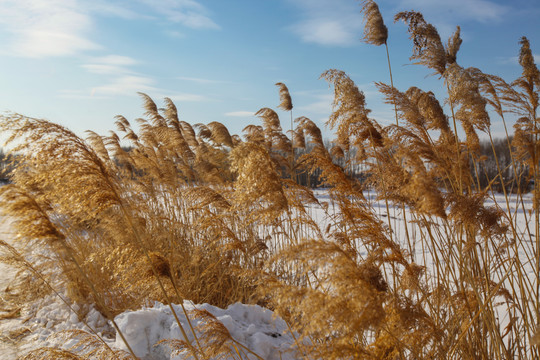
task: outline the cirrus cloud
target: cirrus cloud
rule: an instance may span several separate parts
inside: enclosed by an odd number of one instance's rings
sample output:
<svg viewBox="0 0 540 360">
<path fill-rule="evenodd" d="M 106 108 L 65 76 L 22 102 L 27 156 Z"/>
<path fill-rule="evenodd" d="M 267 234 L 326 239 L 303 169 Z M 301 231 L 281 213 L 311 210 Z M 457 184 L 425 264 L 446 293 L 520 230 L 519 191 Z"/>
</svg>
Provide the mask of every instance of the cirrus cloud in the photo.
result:
<svg viewBox="0 0 540 360">
<path fill-rule="evenodd" d="M 224 116 L 229 117 L 253 117 L 255 113 L 251 111 L 231 111 L 233 112 L 228 112 L 224 114 Z"/>
<path fill-rule="evenodd" d="M 87 36 L 94 26 L 91 17 L 79 10 L 78 2 L 74 0 L 3 0 L 0 7 L 0 25 L 8 34 L 4 51 L 16 56 L 36 58 L 72 55 L 81 51 L 100 49 L 99 45 L 89 40 Z"/>
<path fill-rule="evenodd" d="M 299 8 L 300 12 L 300 20 L 288 28 L 305 42 L 328 46 L 349 46 L 357 43 L 363 27 L 362 18 L 360 14 L 360 8 L 356 2 L 340 0 L 289 0 L 292 4 Z"/>
<path fill-rule="evenodd" d="M 133 20 L 158 21 L 163 23 L 163 19 L 175 26 L 180 25 L 194 29 L 217 29 L 221 28 L 209 16 L 205 7 L 193 0 L 163 0 L 158 2 L 147 0 L 137 0 L 126 2 L 115 0 L 110 1 L 96 0 L 89 2 L 82 0 L 1 0 L 0 5 L 0 37 L 4 39 L 2 52 L 8 55 L 33 58 L 72 56 L 89 51 L 98 50 L 104 48 L 91 39 L 96 31 L 96 17 L 103 16 Z M 181 32 L 170 30 L 166 34 L 170 36 L 181 36 Z"/>
</svg>

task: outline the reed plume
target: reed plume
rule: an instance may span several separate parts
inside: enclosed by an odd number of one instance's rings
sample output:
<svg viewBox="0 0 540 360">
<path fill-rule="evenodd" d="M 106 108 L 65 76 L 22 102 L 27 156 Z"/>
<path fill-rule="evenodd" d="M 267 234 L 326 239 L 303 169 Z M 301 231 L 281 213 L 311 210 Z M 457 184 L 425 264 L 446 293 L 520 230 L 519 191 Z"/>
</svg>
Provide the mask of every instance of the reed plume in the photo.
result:
<svg viewBox="0 0 540 360">
<path fill-rule="evenodd" d="M 236 200 L 239 204 L 259 202 L 260 210 L 252 213 L 253 218 L 259 221 L 268 220 L 276 216 L 287 207 L 286 201 L 280 181 L 276 171 L 275 166 L 267 150 L 259 145 L 251 143 L 244 143 L 234 149 L 231 155 L 231 164 L 233 171 L 237 174 L 235 195 L 237 196 Z"/>
<path fill-rule="evenodd" d="M 434 70 L 436 74 L 443 75 L 445 71 L 447 63 L 447 55 L 444 47 L 442 43 L 438 32 L 434 26 L 426 22 L 422 14 L 414 11 L 396 13 L 394 18 L 395 22 L 400 20 L 407 24 L 410 37 L 413 42 L 413 54 L 410 59 L 416 61 L 414 64 L 420 64 Z"/>
<path fill-rule="evenodd" d="M 519 62 L 522 67 L 523 71 L 523 77 L 528 83 L 533 84 L 537 89 L 540 88 L 540 72 L 537 67 L 534 61 L 534 57 L 531 50 L 529 41 L 526 37 L 522 37 L 520 41 L 521 46 L 519 56 Z"/>
<path fill-rule="evenodd" d="M 291 111 L 293 108 L 292 100 L 287 87 L 284 83 L 279 82 L 275 84 L 275 85 L 279 87 L 280 104 L 277 107 L 285 111 Z"/>
<path fill-rule="evenodd" d="M 460 36 L 460 32 L 461 30 L 459 25 L 453 35 L 449 38 L 446 48 L 446 52 L 447 64 L 450 65 L 454 64 L 456 62 L 457 54 L 459 50 L 462 43 L 462 40 Z"/>
<path fill-rule="evenodd" d="M 528 39 L 524 36 L 520 42 L 521 46 L 519 58 L 520 65 L 522 66 L 522 75 L 511 84 L 516 91 L 506 98 L 518 103 L 520 106 L 514 110 L 520 117 L 514 126 L 515 128 L 515 134 L 513 142 L 517 149 L 518 156 L 528 159 L 531 168 L 536 169 L 539 154 L 536 142 L 538 135 L 538 114 L 540 85 L 540 72 L 534 62 L 534 60 Z M 506 95 L 509 95 L 507 90 Z"/>
<path fill-rule="evenodd" d="M 490 126 L 490 118 L 486 109 L 487 101 L 481 96 L 478 84 L 467 70 L 455 64 L 453 64 L 448 67 L 446 78 L 450 86 L 449 100 L 456 106 L 460 106 L 455 113 L 455 117 L 462 123 L 463 127 L 471 127 L 487 133 Z"/>
<path fill-rule="evenodd" d="M 212 122 L 207 125 L 210 130 L 212 135 L 212 139 L 216 145 L 223 145 L 232 148 L 233 146 L 233 140 L 227 128 L 222 123 L 216 122 Z"/>
<path fill-rule="evenodd" d="M 337 142 L 345 151 L 349 151 L 352 145 L 359 148 L 362 147 L 360 142 L 351 143 L 351 139 L 355 138 L 362 140 L 368 139 L 377 146 L 381 145 L 381 135 L 375 124 L 367 117 L 371 111 L 366 106 L 365 96 L 363 92 L 358 89 L 354 83 L 343 71 L 335 70 L 328 70 L 320 76 L 334 86 L 334 100 L 333 102 L 334 110 L 326 124 L 332 129 L 336 128 Z M 363 137 L 359 136 L 361 134 L 368 135 Z"/>
<path fill-rule="evenodd" d="M 377 45 L 378 46 L 387 43 L 388 35 L 388 30 L 384 23 L 382 16 L 380 13 L 379 8 L 375 1 L 369 0 L 362 0 L 361 3 L 361 13 L 363 13 L 363 17 L 365 24 L 363 41 L 369 44 Z"/>
</svg>

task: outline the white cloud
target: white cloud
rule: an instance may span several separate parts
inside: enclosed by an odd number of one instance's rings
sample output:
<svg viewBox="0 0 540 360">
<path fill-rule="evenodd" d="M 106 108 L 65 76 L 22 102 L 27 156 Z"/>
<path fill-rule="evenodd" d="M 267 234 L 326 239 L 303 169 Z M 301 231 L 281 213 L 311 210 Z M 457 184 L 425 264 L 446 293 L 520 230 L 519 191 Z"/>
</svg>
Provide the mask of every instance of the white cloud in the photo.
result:
<svg viewBox="0 0 540 360">
<path fill-rule="evenodd" d="M 254 116 L 254 112 L 250 111 L 234 111 L 232 112 L 228 112 L 224 114 L 224 116 L 229 117 L 252 117 Z"/>
<path fill-rule="evenodd" d="M 298 36 L 305 42 L 314 43 L 327 46 L 348 46 L 359 43 L 363 27 L 362 17 L 360 13 L 360 8 L 357 2 L 341 0 L 290 0 L 290 2 L 297 6 L 301 12 L 301 19 L 295 24 L 290 26 L 290 30 Z"/>
<path fill-rule="evenodd" d="M 3 0 L 0 7 L 0 26 L 11 35 L 4 45 L 6 50 L 10 55 L 39 58 L 51 56 L 63 56 L 72 55 L 82 51 L 98 49 L 100 47 L 86 37 L 93 28 L 92 19 L 86 14 L 80 11 L 76 0 Z"/>
<path fill-rule="evenodd" d="M 94 22 L 94 16 L 108 16 L 126 19 L 150 19 L 154 21 L 161 21 L 165 18 L 168 22 L 196 29 L 219 29 L 218 25 L 208 16 L 206 8 L 193 0 L 141 0 L 124 2 L 117 0 L 110 1 L 96 0 L 92 1 L 74 0 L 0 0 L 0 35 L 5 32 L 2 52 L 15 56 L 37 58 L 57 56 L 72 56 L 86 51 L 101 49 L 100 45 L 91 40 L 91 35 L 95 29 Z M 170 36 L 183 36 L 180 32 L 173 30 L 166 33 Z"/>
</svg>

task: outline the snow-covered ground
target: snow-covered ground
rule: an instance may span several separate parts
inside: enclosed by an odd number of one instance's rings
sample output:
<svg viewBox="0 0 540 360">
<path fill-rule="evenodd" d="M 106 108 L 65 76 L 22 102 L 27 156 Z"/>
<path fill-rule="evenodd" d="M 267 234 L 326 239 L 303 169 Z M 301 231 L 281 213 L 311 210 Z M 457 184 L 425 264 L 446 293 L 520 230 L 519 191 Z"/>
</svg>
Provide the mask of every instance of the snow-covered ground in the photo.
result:
<svg viewBox="0 0 540 360">
<path fill-rule="evenodd" d="M 0 328 L 2 335 L 0 339 L 0 359 L 11 360 L 37 347 L 50 346 L 60 346 L 66 349 L 77 343 L 76 337 L 70 341 L 54 335 L 65 330 L 83 330 L 90 333 L 89 326 L 101 336 L 111 348 L 127 350 L 127 346 L 108 321 L 93 308 L 85 309 L 86 317 L 83 323 L 72 310 L 82 310 L 75 304 L 71 304 L 71 309 L 56 295 L 49 295 L 29 307 L 18 318 L 0 321 Z M 207 304 L 193 304 L 187 300 L 183 306 L 188 312 L 193 327 L 196 328 L 203 320 L 193 315 L 192 310 L 207 311 L 226 327 L 231 336 L 237 343 L 231 343 L 231 349 L 235 349 L 242 353 L 244 358 L 255 359 L 255 355 L 249 353 L 248 349 L 267 360 L 296 359 L 294 339 L 287 330 L 287 326 L 284 321 L 277 317 L 269 310 L 256 305 L 234 304 L 224 310 Z M 183 339 L 180 328 L 169 306 L 156 303 L 152 306 L 122 313 L 115 318 L 116 323 L 137 357 L 144 359 L 182 359 L 171 355 L 171 348 L 165 343 L 155 346 L 160 340 Z M 194 338 L 180 304 L 173 307 L 191 342 Z M 13 274 L 13 269 L 2 266 L 2 276 L 0 280 L 3 294 L 6 286 L 10 281 L 9 274 Z M 10 338 L 10 334 L 29 331 L 22 341 Z M 201 333 L 196 331 L 198 338 Z"/>
<path fill-rule="evenodd" d="M 66 341 L 52 335 L 64 330 L 89 330 L 87 324 L 100 335 L 111 348 L 127 350 L 126 345 L 108 321 L 97 311 L 93 308 L 80 309 L 77 304 L 71 304 L 72 309 L 56 295 L 52 294 L 21 311 L 18 317 L 0 321 L 0 358 L 8 360 L 16 358 L 33 348 L 44 346 L 59 345 L 66 347 L 73 345 L 75 340 Z M 295 338 L 288 332 L 286 324 L 269 310 L 254 305 L 234 304 L 224 310 L 207 304 L 196 304 L 186 301 L 183 306 L 188 312 L 194 310 L 206 310 L 224 325 L 236 343 L 231 343 L 233 348 L 243 354 L 244 358 L 257 358 L 250 351 L 265 359 L 296 359 Z M 137 356 L 143 359 L 180 359 L 183 357 L 171 355 L 170 347 L 165 343 L 155 346 L 161 340 L 182 339 L 180 328 L 169 306 L 158 303 L 135 311 L 124 312 L 115 318 L 119 328 Z M 387 215 L 385 202 L 377 202 L 375 193 L 367 192 L 366 195 L 381 219 L 389 219 L 396 238 L 403 238 L 406 225 L 401 214 L 402 209 L 391 209 Z M 9 286 L 15 275 L 14 269 L 0 262 L 0 294 L 3 306 L 9 297 Z M 510 202 L 511 211 L 518 218 L 517 225 L 524 231 L 532 199 L 526 197 L 524 210 L 513 196 Z M 190 341 L 194 339 L 181 306 L 175 305 L 174 310 Z M 311 205 L 309 210 L 312 217 L 322 224 L 327 220 L 327 214 L 320 206 Z M 4 221 L 0 226 L 0 233 L 3 239 L 8 241 L 11 235 L 9 222 Z M 315 194 L 321 202 L 330 202 L 328 191 L 316 189 Z M 497 204 L 506 212 L 506 203 L 503 195 L 497 195 Z M 197 326 L 202 319 L 190 316 L 193 328 Z M 87 314 L 84 323 L 72 310 Z M 21 333 L 28 333 L 21 342 L 16 340 L 15 336 Z M 423 256 L 421 247 L 415 252 L 418 257 Z M 409 230 L 414 237 L 415 227 L 409 225 Z M 488 205 L 494 205 L 493 200 L 487 200 Z M 328 213 L 335 211 L 330 204 Z M 424 263 L 432 260 L 423 258 Z"/>
<path fill-rule="evenodd" d="M 10 299 L 11 286 L 16 274 L 15 269 L 8 265 L 0 261 L 0 337 L 0 353 L 2 359 L 14 359 L 22 354 L 21 345 L 16 338 L 16 332 L 20 329 L 24 329 L 24 325 L 22 319 L 17 316 L 13 317 L 8 315 L 14 311 L 18 310 L 16 304 L 11 303 Z M 0 240 L 7 240 L 13 236 L 10 230 L 10 222 L 6 219 L 0 219 Z"/>
<path fill-rule="evenodd" d="M 127 350 L 127 346 L 108 321 L 93 307 L 82 309 L 76 304 L 70 304 L 67 295 L 63 293 L 49 295 L 18 311 L 16 315 L 7 319 L 1 317 L 18 304 L 9 301 L 11 284 L 16 277 L 16 270 L 7 264 L 0 262 L 0 359 L 5 360 L 15 359 L 38 347 L 54 346 L 68 349 L 77 342 L 76 336 L 72 341 L 56 335 L 65 330 L 83 330 L 90 333 L 90 328 L 106 341 L 107 345 L 113 349 Z M 224 310 L 207 304 L 196 304 L 186 301 L 183 306 L 190 315 L 194 310 L 207 311 L 226 327 L 231 337 L 238 343 L 231 343 L 231 348 L 241 353 L 244 359 L 257 359 L 253 352 L 262 358 L 270 360 L 287 359 L 295 359 L 295 340 L 287 330 L 287 325 L 271 311 L 256 305 L 234 304 Z M 160 340 L 182 339 L 180 328 L 169 306 L 155 302 L 155 305 L 134 311 L 124 312 L 115 318 L 116 323 L 137 357 L 144 359 L 181 359 L 181 356 L 172 356 L 170 347 L 165 343 L 155 346 Z M 181 306 L 175 304 L 173 308 L 191 342 L 194 338 Z M 0 239 L 8 240 L 14 236 L 10 230 L 9 221 L 3 221 L 0 225 Z M 195 329 L 202 319 L 189 315 L 192 325 Z M 84 322 L 77 316 L 77 312 L 86 314 Z M 195 330 L 199 338 L 201 333 Z"/>
<path fill-rule="evenodd" d="M 14 319 L 4 319 L 0 320 L 0 353 L 2 358 L 9 359 L 15 359 L 20 353 L 19 347 L 11 332 L 15 329 L 20 327 L 22 322 L 19 318 Z M 0 300 L 3 306 L 5 304 L 6 290 L 9 290 L 9 285 L 14 272 L 10 267 L 0 262 Z M 2 307 L 2 311 L 0 311 L 0 317 L 9 313 Z"/>
</svg>

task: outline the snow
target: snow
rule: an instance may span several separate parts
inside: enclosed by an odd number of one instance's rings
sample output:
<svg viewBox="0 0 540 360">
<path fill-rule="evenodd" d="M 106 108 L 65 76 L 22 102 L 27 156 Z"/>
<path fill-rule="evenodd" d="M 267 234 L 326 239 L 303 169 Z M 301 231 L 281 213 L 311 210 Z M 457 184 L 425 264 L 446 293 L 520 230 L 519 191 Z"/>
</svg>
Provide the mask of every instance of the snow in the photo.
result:
<svg viewBox="0 0 540 360">
<path fill-rule="evenodd" d="M 76 304 L 70 304 L 71 309 L 55 295 L 50 295 L 33 304 L 25 313 L 33 315 L 24 323 L 20 319 L 15 322 L 6 323 L 2 322 L 2 334 L 22 326 L 31 330 L 31 334 L 17 347 L 7 342 L 1 341 L 0 353 L 3 360 L 15 359 L 20 355 L 34 348 L 45 346 L 55 346 L 67 349 L 76 344 L 76 340 L 68 341 L 50 336 L 64 330 L 83 330 L 90 332 L 89 326 L 105 339 L 109 346 L 114 349 L 129 350 L 119 335 L 112 338 L 107 336 L 114 332 L 112 325 L 94 308 L 82 309 Z M 286 323 L 269 310 L 256 305 L 232 304 L 226 310 L 207 304 L 196 305 L 186 300 L 183 305 L 189 313 L 195 309 L 208 311 L 225 326 L 235 340 L 263 358 L 268 360 L 295 359 L 295 341 L 288 331 Z M 165 344 L 156 345 L 160 340 L 175 339 L 182 339 L 181 331 L 169 307 L 156 302 L 153 306 L 122 313 L 114 318 L 117 325 L 137 357 L 144 359 L 163 360 L 167 359 L 180 360 L 181 357 L 172 356 L 170 348 Z M 194 339 L 180 305 L 173 305 L 174 309 L 191 343 Z M 80 320 L 73 310 L 87 312 L 84 322 Z M 197 327 L 201 321 L 190 315 L 193 327 Z M 257 359 L 254 355 L 245 351 L 245 359 Z M 201 333 L 196 330 L 197 335 L 200 339 Z M 239 351 L 244 351 L 239 346 Z"/>
<path fill-rule="evenodd" d="M 0 321 L 0 353 L 3 359 L 16 359 L 21 353 L 16 340 L 12 338 L 11 333 L 14 330 L 21 327 L 22 323 L 21 319 L 15 318 L 5 319 Z M 2 311 L 0 311 L 0 316 L 5 314 L 4 304 L 7 304 L 11 286 L 15 276 L 15 270 L 8 265 L 0 261 L 0 305 L 2 305 Z M 7 219 L 3 219 L 0 222 L 0 233 L 1 239 L 8 239 L 11 235 L 10 228 L 11 222 Z"/>
<path fill-rule="evenodd" d="M 297 358 L 292 350 L 294 346 L 294 339 L 287 331 L 287 326 L 281 318 L 274 316 L 273 312 L 269 310 L 256 305 L 247 305 L 239 303 L 231 305 L 225 310 L 208 304 L 196 305 L 186 300 L 184 306 L 188 313 L 195 309 L 206 310 L 216 317 L 227 329 L 233 338 L 264 359 L 272 360 Z M 157 302 L 153 307 L 122 313 L 115 318 L 116 323 L 137 357 L 144 359 L 180 359 L 171 356 L 171 352 L 167 345 L 163 344 L 155 346 L 159 341 L 167 339 L 183 339 L 182 334 L 169 306 Z M 174 309 L 191 342 L 195 339 L 180 305 L 173 305 Z M 114 346 L 127 351 L 127 347 L 118 334 Z M 193 327 L 197 328 L 200 320 L 195 317 L 190 316 Z M 247 358 L 255 359 L 254 355 L 246 354 Z M 196 331 L 198 338 L 201 332 Z"/>
<path fill-rule="evenodd" d="M 23 308 L 18 318 L 0 320 L 0 358 L 7 360 L 15 359 L 33 349 L 48 346 L 67 348 L 77 343 L 76 339 L 67 341 L 53 335 L 66 330 L 83 330 L 89 332 L 93 329 L 112 348 L 127 350 L 127 346 L 116 333 L 112 324 L 92 306 L 71 303 L 65 291 L 58 289 L 59 295 L 53 293 Z M 185 300 L 184 307 L 188 313 L 195 309 L 207 311 L 213 315 L 226 327 L 233 339 L 261 357 L 268 360 L 295 359 L 294 347 L 294 339 L 288 331 L 286 323 L 271 311 L 256 305 L 234 304 L 225 309 L 205 304 L 197 305 Z M 182 339 L 181 331 L 169 306 L 155 302 L 153 306 L 133 311 L 127 311 L 117 316 L 115 321 L 136 355 L 142 359 L 164 360 L 169 359 L 179 360 L 181 357 L 171 355 L 171 350 L 166 344 L 156 345 L 159 341 L 169 339 Z M 0 262 L 0 289 L 2 298 L 8 295 L 10 285 L 16 275 L 16 270 L 8 265 Z M 187 332 L 190 342 L 194 340 L 181 305 L 172 305 L 182 326 Z M 0 232 L 5 239 L 14 236 L 10 232 L 10 223 L 5 219 L 0 224 Z M 30 334 L 22 340 L 10 339 L 9 333 L 24 331 Z M 257 357 L 238 346 L 239 351 L 244 353 L 245 359 L 253 359 Z M 197 327 L 200 321 L 194 317 L 190 316 L 193 327 Z M 80 319 L 78 314 L 85 314 L 84 319 Z M 196 331 L 198 338 L 200 333 Z"/>
<path fill-rule="evenodd" d="M 73 304 L 68 305 L 54 293 L 26 307 L 19 318 L 0 321 L 0 358 L 8 360 L 14 359 L 32 349 L 44 346 L 60 346 L 69 347 L 74 341 L 62 342 L 49 336 L 63 330 L 89 330 L 88 326 L 95 330 L 113 348 L 127 350 L 127 346 L 113 328 L 112 323 L 108 321 L 92 306 Z M 232 338 L 241 345 L 236 348 L 245 353 L 243 358 L 256 359 L 254 355 L 242 348 L 244 346 L 264 359 L 297 359 L 295 340 L 288 330 L 286 323 L 271 311 L 256 305 L 234 304 L 225 309 L 205 304 L 194 304 L 186 300 L 183 304 L 189 315 L 195 309 L 208 311 L 227 328 Z M 155 345 L 162 340 L 173 339 L 182 339 L 182 333 L 169 306 L 159 303 L 133 311 L 127 311 L 115 317 L 115 321 L 136 355 L 142 359 L 169 359 L 180 360 L 165 343 Z M 413 236 L 416 228 L 403 222 L 402 209 L 390 209 L 391 214 L 387 214 L 385 203 L 375 200 L 375 193 L 366 193 L 366 198 L 372 201 L 373 207 L 382 220 L 389 217 L 396 238 L 403 239 L 406 225 Z M 517 224 L 522 232 L 525 228 L 528 210 L 531 206 L 531 198 L 525 197 L 525 212 L 513 197 L 510 202 L 511 211 L 517 218 Z M 325 228 L 329 215 L 336 211 L 331 204 L 327 210 L 315 205 L 309 205 L 309 215 Z M 15 270 L 0 262 L 0 295 L 4 296 L 7 288 L 15 275 Z M 195 340 L 181 305 L 172 305 L 190 341 Z M 20 329 L 28 329 L 32 333 L 21 342 L 10 342 L 6 334 Z M 420 246 L 413 255 L 419 261 L 429 266 L 433 260 L 426 257 Z M 315 195 L 322 202 L 330 202 L 327 190 L 316 190 Z M 0 231 L 4 237 L 9 237 L 9 223 L 4 222 L 1 226 Z M 506 203 L 502 195 L 496 195 L 496 204 L 506 210 Z M 198 327 L 202 320 L 190 315 L 190 319 L 194 328 Z M 75 312 L 85 315 L 84 322 Z M 488 200 L 486 205 L 494 205 L 493 200 Z M 65 300 L 69 303 L 67 296 L 60 291 Z M 410 220 L 410 214 L 406 208 L 406 215 Z M 202 334 L 196 330 L 198 339 Z"/>
</svg>

